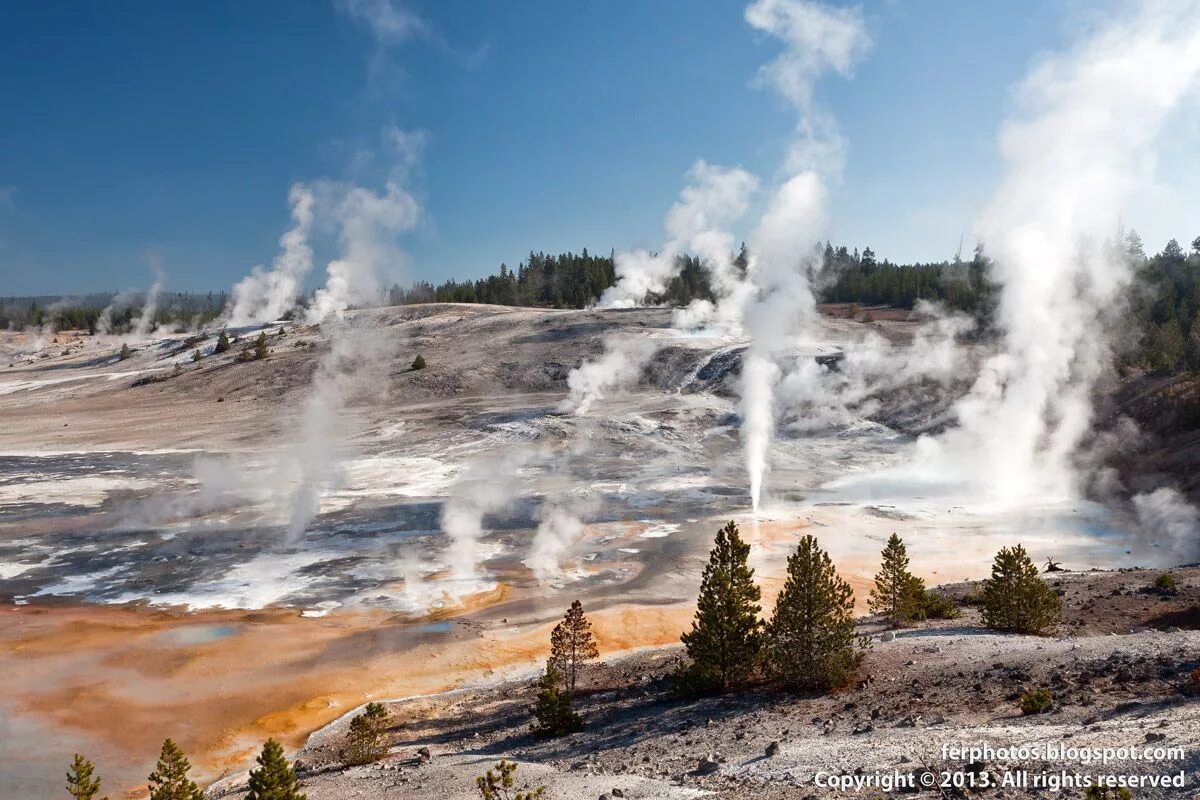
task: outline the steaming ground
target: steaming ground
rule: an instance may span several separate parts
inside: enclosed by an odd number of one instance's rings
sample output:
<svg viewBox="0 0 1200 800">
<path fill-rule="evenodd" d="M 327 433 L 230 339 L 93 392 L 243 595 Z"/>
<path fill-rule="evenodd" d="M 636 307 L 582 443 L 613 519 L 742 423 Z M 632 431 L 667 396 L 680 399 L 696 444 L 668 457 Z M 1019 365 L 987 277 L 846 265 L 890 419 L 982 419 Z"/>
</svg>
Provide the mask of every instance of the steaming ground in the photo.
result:
<svg viewBox="0 0 1200 800">
<path fill-rule="evenodd" d="M 904 532 L 916 570 L 935 582 L 981 577 L 995 549 L 1022 540 L 1037 558 L 1053 557 L 1077 568 L 1167 564 L 1176 554 L 1136 546 L 1126 511 L 1080 502 L 997 507 L 908 467 L 915 433 L 937 428 L 971 376 L 944 385 L 900 384 L 865 404 L 866 416 L 845 415 L 813 431 L 781 416 L 761 513 L 751 518 L 734 388 L 745 342 L 677 332 L 666 310 L 559 311 L 431 304 L 357 312 L 346 330 L 370 331 L 370 357 L 342 376 L 333 428 L 313 443 L 310 397 L 339 329 L 283 323 L 267 326 L 272 354 L 266 361 L 237 362 L 236 355 L 259 331 L 244 329 L 230 353 L 213 354 L 214 338 L 188 342 L 183 334 L 148 343 L 122 362 L 115 344 L 67 334 L 34 354 L 17 335 L 2 342 L 10 365 L 0 373 L 0 600 L 10 610 L 0 627 L 21 670 L 58 669 L 52 686 L 21 684 L 0 695 L 0 711 L 30 727 L 48 725 L 44 711 L 58 686 L 77 688 L 79 674 L 103 674 L 114 683 L 107 711 L 86 725 L 54 715 L 52 726 L 101 741 L 129 738 L 122 756 L 108 759 L 113 785 L 140 781 L 157 738 L 179 737 L 210 778 L 239 764 L 268 731 L 291 741 L 341 713 L 326 703 L 308 704 L 340 680 L 338 704 L 366 697 L 370 675 L 347 682 L 343 670 L 431 645 L 471 654 L 461 669 L 422 679 L 421 688 L 439 690 L 497 668 L 527 667 L 541 655 L 541 630 L 576 596 L 590 609 L 612 609 L 611 645 L 623 649 L 672 640 L 686 619 L 713 531 L 725 518 L 741 519 L 769 597 L 777 587 L 787 555 L 801 531 L 816 533 L 863 597 L 882 542 L 895 529 Z M 206 694 L 223 712 L 177 732 L 168 680 L 156 702 L 163 713 L 125 716 L 140 691 L 117 672 L 130 636 L 152 622 L 159 639 L 142 642 L 154 660 L 167 640 L 180 664 L 208 653 L 205 676 L 235 675 L 238 668 L 212 656 L 227 650 L 269 660 L 247 631 L 280 614 L 298 621 L 285 634 L 306 653 L 302 665 L 288 661 L 271 687 L 260 687 L 254 713 L 238 708 L 228 681 L 214 681 Z M 616 335 L 656 349 L 636 384 L 595 399 L 586 415 L 562 413 L 568 375 Z M 828 361 L 854 349 L 868 330 L 899 348 L 916 330 L 904 315 L 881 314 L 871 323 L 827 314 L 795 359 Z M 0 774 L 19 774 L 32 790 L 57 785 L 59 772 L 0 748 Z M 91 614 L 117 614 L 91 637 L 96 650 L 83 663 L 64 645 Z M 374 676 L 400 694 L 413 693 L 416 678 L 394 663 Z M 367 621 L 390 632 L 359 652 L 353 638 Z M 313 516 L 296 531 L 298 497 L 316 497 Z M 469 627 L 427 627 L 430 613 Z M 110 726 L 132 725 L 136 717 L 140 729 L 117 736 Z M 964 346 L 969 364 L 988 346 Z M 429 365 L 422 371 L 408 367 L 419 353 Z M 464 565 L 464 547 L 479 558 Z"/>
</svg>

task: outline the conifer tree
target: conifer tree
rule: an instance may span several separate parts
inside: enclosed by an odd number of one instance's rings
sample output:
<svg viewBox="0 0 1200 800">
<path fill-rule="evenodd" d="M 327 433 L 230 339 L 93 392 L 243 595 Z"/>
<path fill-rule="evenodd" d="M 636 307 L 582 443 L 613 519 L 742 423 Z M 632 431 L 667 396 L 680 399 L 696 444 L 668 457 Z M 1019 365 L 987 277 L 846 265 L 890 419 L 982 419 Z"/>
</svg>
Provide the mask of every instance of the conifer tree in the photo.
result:
<svg viewBox="0 0 1200 800">
<path fill-rule="evenodd" d="M 820 548 L 815 537 L 808 535 L 801 540 L 796 551 L 788 560 L 788 575 L 767 628 L 767 655 L 770 669 L 787 687 L 802 690 L 825 690 L 846 684 L 855 676 L 863 658 L 863 641 L 856 638 L 853 615 L 853 592 L 849 584 L 839 577 L 827 553 Z"/>
<path fill-rule="evenodd" d="M 537 735 L 549 738 L 559 737 L 583 730 L 582 718 L 573 710 L 571 695 L 559 688 L 561 677 L 553 661 L 547 663 L 546 671 L 539 685 L 539 690 L 533 710 L 535 720 L 530 729 Z"/>
<path fill-rule="evenodd" d="M 229 338 L 226 331 L 222 329 L 219 334 L 214 350 L 214 352 L 218 354 L 226 352 L 230 349 L 231 345 Z"/>
<path fill-rule="evenodd" d="M 703 572 L 695 617 L 691 630 L 681 637 L 692 663 L 685 678 L 686 684 L 700 690 L 707 687 L 722 692 L 749 676 L 758 663 L 762 645 L 761 592 L 753 580 L 754 571 L 747 565 L 750 546 L 741 539 L 735 522 L 731 521 L 718 531 L 708 564 Z"/>
<path fill-rule="evenodd" d="M 364 764 L 377 760 L 386 754 L 387 748 L 384 734 L 389 718 L 386 707 L 376 701 L 366 705 L 363 712 L 355 716 L 351 721 L 347 738 L 347 746 L 346 759 L 350 764 Z"/>
<path fill-rule="evenodd" d="M 564 619 L 552 631 L 550 661 L 558 672 L 565 677 L 570 693 L 575 691 L 579 665 L 584 661 L 599 656 L 598 648 L 591 630 L 591 624 L 584 615 L 580 601 L 575 600 L 566 613 Z"/>
<path fill-rule="evenodd" d="M 150 788 L 149 800 L 204 800 L 203 792 L 196 783 L 188 779 L 190 763 L 172 739 L 168 738 L 164 741 L 159 759 L 155 769 L 148 779 Z"/>
<path fill-rule="evenodd" d="M 518 766 L 516 762 L 509 762 L 503 759 L 496 766 L 496 772 L 489 768 L 485 775 L 476 778 L 476 784 L 483 800 L 536 800 L 545 796 L 545 786 L 522 791 L 515 789 L 515 773 Z"/>
<path fill-rule="evenodd" d="M 258 768 L 251 771 L 248 786 L 249 791 L 244 800 L 307 800 L 306 795 L 299 793 L 299 782 L 294 769 L 288 762 L 281 746 L 275 739 L 271 738 L 264 745 L 262 752 L 257 759 Z"/>
<path fill-rule="evenodd" d="M 256 339 L 253 346 L 254 360 L 260 360 L 265 359 L 269 353 L 267 336 L 263 330 Z"/>
<path fill-rule="evenodd" d="M 995 557 L 990 578 L 984 582 L 983 597 L 983 620 L 988 627 L 1004 631 L 1035 634 L 1047 632 L 1057 626 L 1061 617 L 1061 599 L 1039 576 L 1038 570 L 1021 544 L 1011 548 L 1002 548 Z"/>
<path fill-rule="evenodd" d="M 870 610 L 885 617 L 896 628 L 922 616 L 926 590 L 923 581 L 908 570 L 909 560 L 904 543 L 897 533 L 892 533 L 883 551 L 881 568 L 874 578 L 875 586 L 870 592 L 869 601 Z"/>
<path fill-rule="evenodd" d="M 77 752 L 67 773 L 67 792 L 75 800 L 94 800 L 99 793 L 101 782 L 100 778 L 94 775 L 94 766 L 90 760 Z"/>
<path fill-rule="evenodd" d="M 131 350 L 127 343 L 123 343 L 119 355 L 119 360 L 124 360 L 128 359 L 131 355 Z"/>
</svg>

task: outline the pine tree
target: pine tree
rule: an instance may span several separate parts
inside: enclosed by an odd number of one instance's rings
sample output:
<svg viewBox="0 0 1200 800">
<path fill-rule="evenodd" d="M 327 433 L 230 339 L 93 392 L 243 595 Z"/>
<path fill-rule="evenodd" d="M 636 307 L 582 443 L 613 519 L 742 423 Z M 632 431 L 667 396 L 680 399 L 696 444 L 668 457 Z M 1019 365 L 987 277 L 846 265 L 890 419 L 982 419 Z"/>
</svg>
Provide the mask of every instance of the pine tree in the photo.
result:
<svg viewBox="0 0 1200 800">
<path fill-rule="evenodd" d="M 100 790 L 101 781 L 99 777 L 94 777 L 94 765 L 81 754 L 75 754 L 73 761 L 67 773 L 67 792 L 75 800 L 95 800 Z"/>
<path fill-rule="evenodd" d="M 904 543 L 897 534 L 892 533 L 882 553 L 882 567 L 874 578 L 875 586 L 870 592 L 869 607 L 872 612 L 883 615 L 893 626 L 898 627 L 922 616 L 926 590 L 923 581 L 908 571 L 909 561 Z"/>
<path fill-rule="evenodd" d="M 265 359 L 269 353 L 267 336 L 263 330 L 256 339 L 253 346 L 254 360 L 260 360 Z"/>
<path fill-rule="evenodd" d="M 476 784 L 483 800 L 534 800 L 545 796 L 545 787 L 539 787 L 525 791 L 516 790 L 514 794 L 515 780 L 514 775 L 518 766 L 516 762 L 509 762 L 503 759 L 496 764 L 496 772 L 489 768 L 485 775 L 476 778 Z"/>
<path fill-rule="evenodd" d="M 190 764 L 178 746 L 169 738 L 164 741 L 159 759 L 154 772 L 148 778 L 150 786 L 149 800 L 204 800 L 204 794 L 196 783 L 188 779 Z"/>
<path fill-rule="evenodd" d="M 801 540 L 796 551 L 788 560 L 788 576 L 777 601 L 773 616 L 767 627 L 767 655 L 770 669 L 787 687 L 803 690 L 825 690 L 844 685 L 853 679 L 863 659 L 863 641 L 856 638 L 853 615 L 853 593 L 850 585 L 839 577 L 827 553 L 820 548 L 815 537 L 808 535 Z"/>
<path fill-rule="evenodd" d="M 560 688 L 561 677 L 553 662 L 548 662 L 545 673 L 539 684 L 539 690 L 533 710 L 535 720 L 530 729 L 537 735 L 549 738 L 559 737 L 583 730 L 582 718 L 573 710 L 571 695 Z"/>
<path fill-rule="evenodd" d="M 128 359 L 131 355 L 131 350 L 127 343 L 123 343 L 119 355 L 119 360 L 124 360 Z"/>
<path fill-rule="evenodd" d="M 377 760 L 386 754 L 387 747 L 384 735 L 389 719 L 388 711 L 381 703 L 372 702 L 367 704 L 363 712 L 355 716 L 351 721 L 347 738 L 346 760 L 352 764 L 364 764 Z"/>
<path fill-rule="evenodd" d="M 427 365 L 425 360 L 422 355 L 417 355 L 412 363 L 411 368 L 412 370 L 416 371 L 425 369 Z"/>
<path fill-rule="evenodd" d="M 761 592 L 753 581 L 754 571 L 747 565 L 750 546 L 741 539 L 735 522 L 731 521 L 718 531 L 708 564 L 703 572 L 695 617 L 691 630 L 681 637 L 692 662 L 685 682 L 699 691 L 707 687 L 723 692 L 750 675 L 757 665 L 762 647 Z"/>
<path fill-rule="evenodd" d="M 983 620 L 989 628 L 1005 631 L 1036 634 L 1046 632 L 1058 625 L 1061 615 L 1061 599 L 1039 576 L 1038 570 L 1021 544 L 1011 548 L 1002 548 L 995 557 L 990 579 L 984 582 L 983 597 Z"/>
<path fill-rule="evenodd" d="M 575 600 L 565 615 L 564 620 L 553 629 L 551 637 L 551 652 L 550 661 L 558 672 L 566 677 L 569 691 L 573 693 L 576 688 L 578 669 L 583 661 L 598 657 L 599 653 L 595 639 L 591 631 L 591 624 L 584 615 L 580 601 Z"/>
<path fill-rule="evenodd" d="M 231 345 L 229 338 L 225 330 L 224 329 L 220 331 L 217 342 L 213 351 L 218 354 L 226 352 L 230 349 Z"/>
<path fill-rule="evenodd" d="M 264 745 L 262 752 L 257 758 L 258 768 L 251 771 L 248 786 L 249 791 L 244 800 L 307 800 L 306 795 L 299 793 L 299 783 L 296 773 L 285 757 L 281 745 L 271 737 Z"/>
</svg>

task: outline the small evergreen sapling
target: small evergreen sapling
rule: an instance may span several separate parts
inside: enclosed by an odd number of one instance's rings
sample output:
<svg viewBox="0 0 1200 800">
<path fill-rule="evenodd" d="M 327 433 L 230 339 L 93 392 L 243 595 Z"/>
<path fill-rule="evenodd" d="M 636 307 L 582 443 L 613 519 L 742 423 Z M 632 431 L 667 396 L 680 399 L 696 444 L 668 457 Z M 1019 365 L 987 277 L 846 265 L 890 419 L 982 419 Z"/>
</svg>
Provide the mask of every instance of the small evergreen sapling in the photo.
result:
<svg viewBox="0 0 1200 800">
<path fill-rule="evenodd" d="M 984 583 L 983 600 L 983 620 L 988 627 L 1003 631 L 1032 634 L 1046 633 L 1057 626 L 1061 617 L 1061 601 L 1057 594 L 1041 579 L 1037 568 L 1021 545 L 1010 548 L 1002 548 L 995 557 L 990 578 Z"/>
<path fill-rule="evenodd" d="M 490 768 L 484 776 L 476 777 L 476 784 L 483 800 L 534 800 L 545 796 L 545 786 L 527 790 L 514 790 L 515 784 L 514 775 L 518 765 L 514 762 L 509 762 L 503 759 L 496 765 L 495 772 Z"/>
<path fill-rule="evenodd" d="M 386 755 L 387 747 L 384 734 L 389 720 L 389 715 L 385 706 L 377 702 L 371 702 L 366 705 L 363 712 L 352 718 L 349 728 L 345 758 L 349 764 L 363 764 L 375 761 Z"/>
<path fill-rule="evenodd" d="M 560 689 L 561 676 L 552 662 L 548 662 L 544 676 L 539 683 L 539 690 L 533 710 L 535 720 L 531 725 L 531 729 L 536 735 L 548 738 L 556 738 L 583 730 L 582 718 L 573 710 L 571 694 Z"/>
<path fill-rule="evenodd" d="M 253 348 L 253 356 L 254 360 L 263 360 L 269 355 L 268 340 L 265 331 L 259 333 L 254 343 Z"/>
</svg>

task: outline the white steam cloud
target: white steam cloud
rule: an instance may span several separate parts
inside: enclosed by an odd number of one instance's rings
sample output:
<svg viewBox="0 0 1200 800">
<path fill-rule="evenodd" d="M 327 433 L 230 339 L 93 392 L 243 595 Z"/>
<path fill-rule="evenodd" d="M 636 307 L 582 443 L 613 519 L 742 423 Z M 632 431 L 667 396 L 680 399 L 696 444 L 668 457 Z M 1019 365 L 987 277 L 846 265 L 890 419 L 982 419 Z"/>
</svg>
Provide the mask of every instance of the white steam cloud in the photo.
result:
<svg viewBox="0 0 1200 800">
<path fill-rule="evenodd" d="M 752 341 L 745 356 L 740 383 L 743 442 L 753 508 L 758 510 L 769 464 L 768 454 L 776 423 L 775 389 L 782 373 L 778 363 L 816 313 L 811 283 L 818 260 L 816 248 L 826 225 L 827 183 L 841 174 L 844 147 L 832 119 L 813 105 L 813 84 L 827 71 L 848 75 L 857 58 L 868 49 L 870 42 L 860 8 L 841 9 L 803 0 L 757 0 L 746 8 L 745 16 L 749 25 L 782 41 L 787 49 L 759 73 L 762 80 L 777 89 L 797 110 L 799 119 L 786 164 L 789 175 L 776 189 L 750 240 L 753 257 L 748 274 L 753 290 L 745 293 L 747 305 L 741 317 Z"/>
<path fill-rule="evenodd" d="M 280 252 L 269 270 L 263 266 L 255 266 L 250 274 L 234 286 L 228 314 L 228 323 L 235 327 L 266 323 L 277 320 L 294 307 L 313 265 L 313 253 L 309 240 L 315 213 L 315 198 L 311 190 L 298 182 L 290 189 L 289 196 L 293 226 L 279 238 Z"/>
<path fill-rule="evenodd" d="M 1167 119 L 1185 103 L 1196 99 L 1200 75 L 1200 3 L 1145 1 L 1101 25 L 1071 51 L 1042 61 L 1018 87 L 1016 112 L 1002 127 L 999 146 L 1007 165 L 1006 176 L 978 224 L 979 239 L 987 242 L 1003 287 L 998 321 L 1004 332 L 1002 351 L 987 362 L 972 390 L 956 407 L 961 426 L 940 439 L 921 442 L 940 473 L 965 477 L 976 489 L 1004 502 L 1033 497 L 1068 498 L 1081 490 L 1076 458 L 1093 420 L 1092 392 L 1111 360 L 1106 333 L 1132 276 L 1131 263 L 1113 248 L 1098 244 L 1116 229 L 1123 200 L 1154 182 L 1154 144 Z"/>
<path fill-rule="evenodd" d="M 1164 487 L 1151 493 L 1135 495 L 1133 503 L 1139 523 L 1152 538 L 1153 544 L 1165 547 L 1172 561 L 1194 559 L 1200 551 L 1200 513 L 1176 489 Z"/>
<path fill-rule="evenodd" d="M 560 404 L 559 410 L 577 415 L 586 415 L 594 404 L 617 390 L 635 383 L 645 365 L 654 356 L 655 344 L 645 337 L 629 336 L 619 338 L 609 336 L 604 342 L 605 352 L 599 358 L 583 363 L 568 375 L 569 396 Z"/>
<path fill-rule="evenodd" d="M 582 517 L 595 511 L 595 501 L 586 495 L 575 495 L 544 504 L 538 511 L 539 524 L 531 545 L 529 553 L 523 563 L 531 570 L 538 581 L 544 583 L 561 576 L 563 571 L 562 566 L 572 547 L 581 540 L 586 526 Z"/>
<path fill-rule="evenodd" d="M 456 484 L 452 494 L 443 506 L 441 514 L 442 529 L 449 540 L 446 556 L 453 580 L 471 585 L 476 581 L 481 557 L 480 543 L 485 533 L 484 516 L 499 511 L 510 505 L 516 495 L 519 472 L 534 455 L 533 450 L 518 448 L 507 452 L 498 458 L 485 458 L 473 464 Z"/>
<path fill-rule="evenodd" d="M 414 228 L 421 219 L 421 207 L 414 197 L 395 181 L 388 181 L 383 191 L 377 192 L 358 186 L 327 182 L 318 185 L 319 195 L 331 210 L 332 217 L 339 229 L 339 239 L 342 249 L 341 255 L 326 266 L 327 278 L 325 286 L 317 291 L 305 315 L 309 323 L 319 323 L 330 317 L 342 318 L 350 306 L 377 302 L 382 294 L 380 277 L 384 270 L 393 269 L 404 263 L 404 255 L 395 244 L 396 235 Z"/>
<path fill-rule="evenodd" d="M 155 329 L 154 320 L 157 310 L 159 298 L 164 287 L 165 277 L 161 269 L 156 266 L 154 269 L 155 279 L 147 293 L 141 312 L 136 321 L 129 337 L 135 341 L 143 341 L 149 337 Z"/>
<path fill-rule="evenodd" d="M 688 183 L 681 192 L 680 199 L 669 211 L 664 221 L 664 231 L 668 238 L 658 253 L 639 250 L 618 253 L 615 260 L 616 283 L 602 294 L 599 303 L 600 308 L 630 308 L 645 304 L 648 295 L 662 293 L 679 270 L 679 256 L 689 252 L 698 256 L 712 272 L 718 284 L 730 281 L 735 238 L 725 229 L 746 212 L 750 198 L 758 186 L 758 179 L 743 169 L 711 165 L 702 160 L 695 163 L 687 174 Z"/>
</svg>

